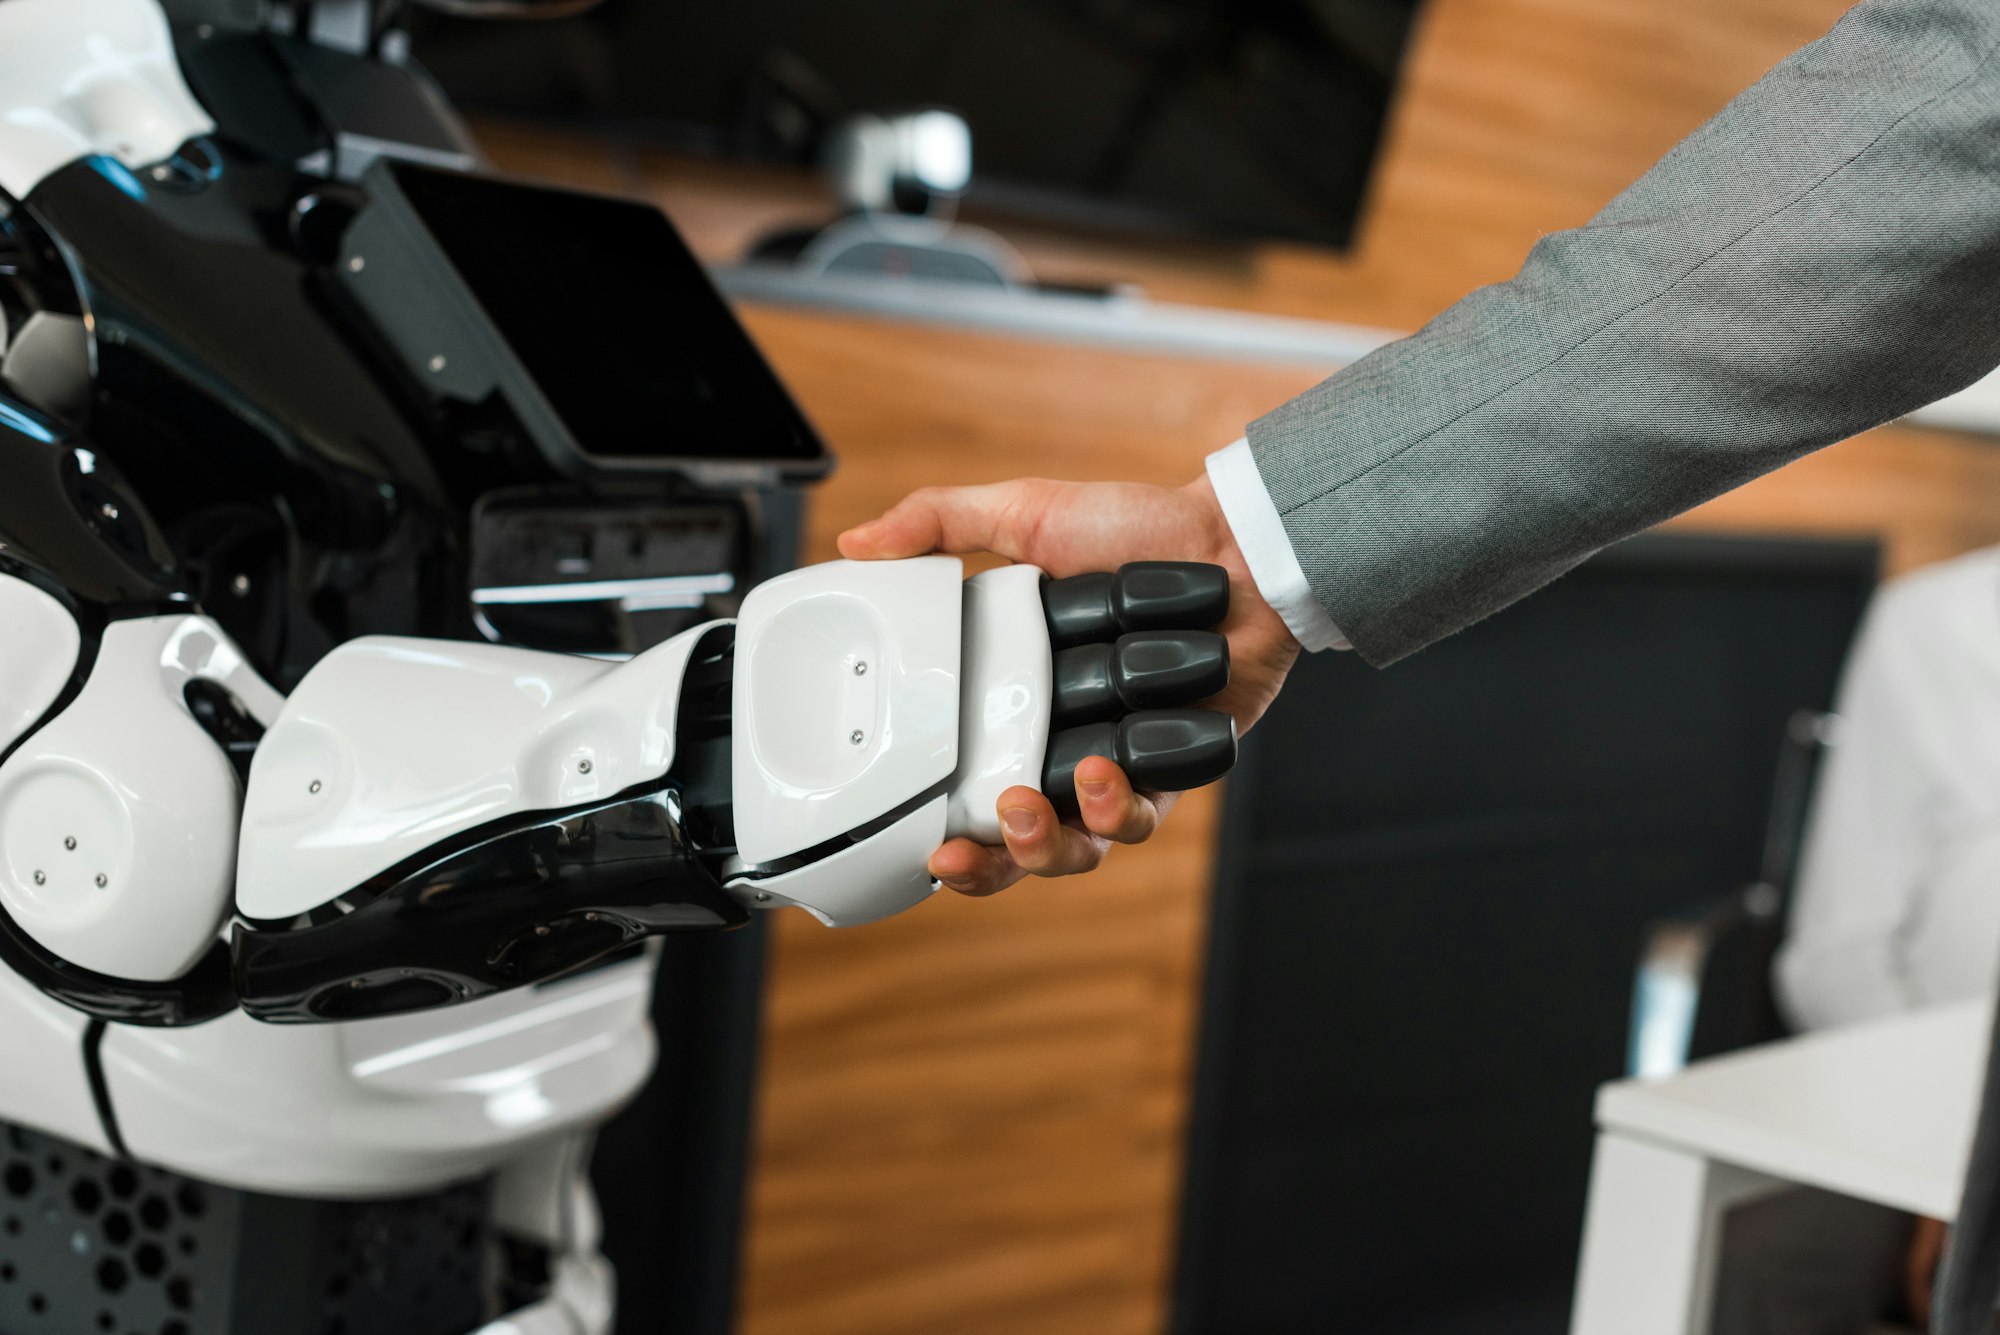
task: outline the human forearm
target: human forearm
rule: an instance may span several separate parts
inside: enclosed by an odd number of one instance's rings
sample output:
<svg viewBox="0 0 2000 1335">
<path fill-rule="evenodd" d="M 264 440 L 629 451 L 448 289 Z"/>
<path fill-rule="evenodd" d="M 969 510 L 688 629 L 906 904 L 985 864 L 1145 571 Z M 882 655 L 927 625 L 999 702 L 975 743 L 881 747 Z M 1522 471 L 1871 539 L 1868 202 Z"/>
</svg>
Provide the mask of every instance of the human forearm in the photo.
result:
<svg viewBox="0 0 2000 1335">
<path fill-rule="evenodd" d="M 1381 350 L 1249 428 L 1261 474 L 1323 608 L 1368 660 L 1392 661 L 1530 592 L 1598 549 L 1811 450 L 1878 424 L 1964 385 L 2000 360 L 2000 141 L 1999 12 L 1973 0 L 1863 4 L 1826 39 L 1792 57 L 1674 151 L 1586 227 L 1546 237 L 1514 280 L 1473 294 L 1416 336 Z"/>
</svg>

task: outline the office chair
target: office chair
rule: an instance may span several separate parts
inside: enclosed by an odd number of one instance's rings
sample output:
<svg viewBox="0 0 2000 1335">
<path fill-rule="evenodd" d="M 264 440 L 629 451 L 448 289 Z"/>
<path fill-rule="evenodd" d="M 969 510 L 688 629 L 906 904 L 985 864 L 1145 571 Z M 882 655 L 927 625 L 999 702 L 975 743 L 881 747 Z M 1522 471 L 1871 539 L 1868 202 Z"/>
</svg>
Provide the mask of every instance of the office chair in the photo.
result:
<svg viewBox="0 0 2000 1335">
<path fill-rule="evenodd" d="M 1808 820 L 1815 775 L 1837 735 L 1838 717 L 1832 714 L 1803 708 L 1789 718 L 1781 741 L 1758 878 L 1720 898 L 1650 925 L 1636 975 L 1628 1045 L 1627 1075 L 1657 1079 L 1685 1068 L 1697 1041 L 1697 1019 L 1703 1020 L 1703 1036 L 1735 1019 L 1732 1047 L 1782 1037 L 1787 1031 L 1776 1006 L 1770 972 L 1789 911 Z M 1733 1017 L 1703 1011 L 1703 991 L 1715 992 L 1719 952 L 1739 939 L 1747 947 L 1737 965 L 1748 969 L 1747 1004 Z"/>
</svg>

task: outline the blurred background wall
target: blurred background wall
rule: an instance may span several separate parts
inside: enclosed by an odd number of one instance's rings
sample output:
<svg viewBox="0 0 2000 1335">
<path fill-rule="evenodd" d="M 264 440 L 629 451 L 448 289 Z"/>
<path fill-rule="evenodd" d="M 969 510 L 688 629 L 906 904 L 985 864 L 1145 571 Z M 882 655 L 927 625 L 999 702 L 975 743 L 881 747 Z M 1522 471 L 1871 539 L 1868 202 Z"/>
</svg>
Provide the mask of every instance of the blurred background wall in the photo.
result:
<svg viewBox="0 0 2000 1335">
<path fill-rule="evenodd" d="M 832 932 L 798 914 L 777 923 L 767 1001 L 740 1327 L 750 1335 L 882 1335 L 1161 1331 L 1166 1315 L 1219 798 L 1192 795 L 1159 838 L 1085 881 L 1028 884 L 989 902 L 950 896 L 866 931 Z M 1103 238 L 1019 225 L 1005 229 L 1045 279 L 1138 282 L 1152 298 L 1408 330 L 1476 285 L 1507 277 L 1540 234 L 1581 222 L 1673 143 L 1790 50 L 1822 33 L 1845 9 L 1842 0 L 1429 0 L 1422 8 L 1352 249 Z M 1119 352 L 822 312 L 748 306 L 749 326 L 839 455 L 840 469 L 811 504 L 805 559 L 831 558 L 834 535 L 923 484 L 993 481 L 1024 474 L 1182 483 L 1251 419 L 1322 378 L 1327 368 Z M 1897 424 L 1850 441 L 1711 504 L 1680 522 L 1687 528 L 1881 538 L 1890 572 L 2000 539 L 2000 449 L 1987 439 Z M 817 186 L 795 175 L 675 159 L 611 137 L 493 119 L 475 128 L 505 170 L 656 198 L 709 261 L 735 261 L 758 235 L 825 214 Z"/>
</svg>

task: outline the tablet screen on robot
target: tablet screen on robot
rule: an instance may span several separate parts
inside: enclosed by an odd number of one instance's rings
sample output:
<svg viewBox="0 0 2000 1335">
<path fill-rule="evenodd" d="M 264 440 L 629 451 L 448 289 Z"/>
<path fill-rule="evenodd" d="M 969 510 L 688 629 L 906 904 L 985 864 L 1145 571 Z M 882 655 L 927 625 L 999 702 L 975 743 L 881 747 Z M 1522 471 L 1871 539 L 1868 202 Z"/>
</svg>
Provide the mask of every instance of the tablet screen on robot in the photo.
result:
<svg viewBox="0 0 2000 1335">
<path fill-rule="evenodd" d="M 425 384 L 470 400 L 497 393 L 563 471 L 673 470 L 716 481 L 808 477 L 827 470 L 827 451 L 663 213 L 644 203 L 384 160 L 367 174 L 371 201 L 351 231 L 347 248 L 366 263 L 340 275 Z"/>
</svg>

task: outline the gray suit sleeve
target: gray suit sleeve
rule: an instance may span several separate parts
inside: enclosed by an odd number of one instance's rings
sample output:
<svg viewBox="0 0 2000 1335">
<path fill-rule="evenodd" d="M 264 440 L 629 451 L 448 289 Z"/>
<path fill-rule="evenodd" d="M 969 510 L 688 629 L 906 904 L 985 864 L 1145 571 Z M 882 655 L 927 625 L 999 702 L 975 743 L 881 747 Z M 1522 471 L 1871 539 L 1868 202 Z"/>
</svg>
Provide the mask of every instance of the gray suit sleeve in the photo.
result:
<svg viewBox="0 0 2000 1335">
<path fill-rule="evenodd" d="M 1545 237 L 1513 280 L 1474 292 L 1416 335 L 1378 351 L 1249 427 L 1251 449 L 1316 596 L 1361 654 L 1378 665 L 1403 657 L 1533 591 L 1597 550 L 1812 450 L 1891 419 L 1970 383 L 2000 362 L 2000 4 L 1992 0 L 1869 0 L 1734 101 L 1583 227 Z"/>
</svg>

